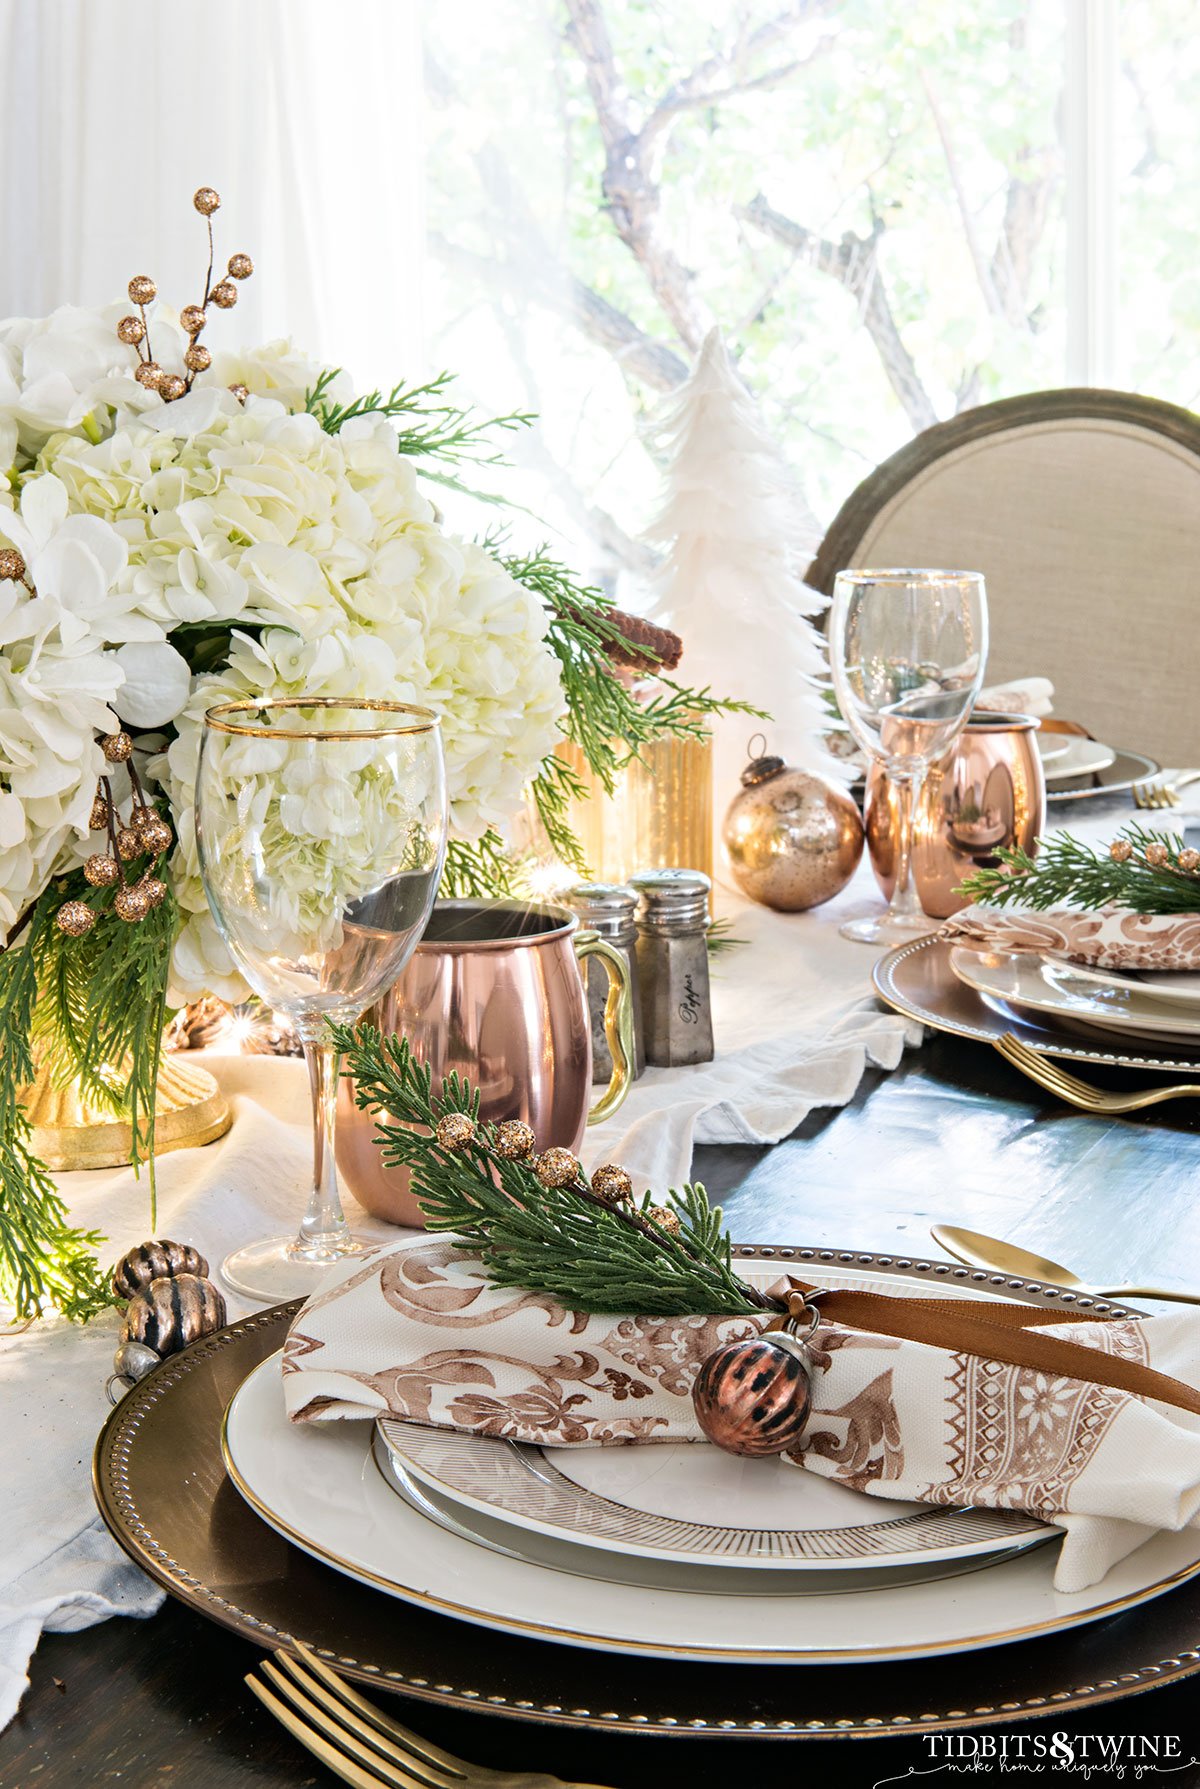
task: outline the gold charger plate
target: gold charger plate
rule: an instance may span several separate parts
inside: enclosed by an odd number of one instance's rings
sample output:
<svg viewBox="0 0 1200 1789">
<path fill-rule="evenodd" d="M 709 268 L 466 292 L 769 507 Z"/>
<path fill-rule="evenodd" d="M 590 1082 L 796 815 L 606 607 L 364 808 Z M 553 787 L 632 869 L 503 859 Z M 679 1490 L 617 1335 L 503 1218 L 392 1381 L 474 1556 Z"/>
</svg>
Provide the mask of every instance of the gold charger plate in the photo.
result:
<svg viewBox="0 0 1200 1789">
<path fill-rule="evenodd" d="M 1053 1715 L 1130 1695 L 1200 1671 L 1200 1580 L 1076 1631 L 937 1660 L 866 1666 L 736 1666 L 648 1660 L 506 1635 L 416 1608 L 356 1583 L 298 1551 L 254 1515 L 226 1477 L 219 1444 L 225 1407 L 246 1375 L 280 1346 L 297 1304 L 287 1304 L 240 1321 L 165 1363 L 120 1400 L 98 1437 L 93 1470 L 96 1504 L 123 1549 L 171 1594 L 267 1651 L 303 1639 L 348 1676 L 428 1702 L 572 1728 L 743 1738 L 870 1737 L 912 1730 L 937 1731 Z M 788 1264 L 816 1261 L 885 1266 L 918 1280 L 973 1280 L 1024 1293 L 1040 1304 L 1074 1299 L 1058 1290 L 948 1264 L 780 1245 L 752 1251 Z"/>
<path fill-rule="evenodd" d="M 871 974 L 875 990 L 890 1007 L 935 1029 L 992 1044 L 1009 1032 L 1041 1054 L 1093 1064 L 1153 1071 L 1176 1071 L 1194 1075 L 1200 1064 L 1200 1044 L 1193 1054 L 1177 1044 L 1161 1048 L 1138 1039 L 1123 1041 L 1115 1032 L 1109 1045 L 1076 1032 L 1055 1029 L 1048 1018 L 1046 1027 L 1036 1026 L 1014 1012 L 992 1004 L 956 976 L 950 964 L 951 952 L 963 939 L 946 940 L 935 934 L 900 945 L 877 961 Z"/>
</svg>

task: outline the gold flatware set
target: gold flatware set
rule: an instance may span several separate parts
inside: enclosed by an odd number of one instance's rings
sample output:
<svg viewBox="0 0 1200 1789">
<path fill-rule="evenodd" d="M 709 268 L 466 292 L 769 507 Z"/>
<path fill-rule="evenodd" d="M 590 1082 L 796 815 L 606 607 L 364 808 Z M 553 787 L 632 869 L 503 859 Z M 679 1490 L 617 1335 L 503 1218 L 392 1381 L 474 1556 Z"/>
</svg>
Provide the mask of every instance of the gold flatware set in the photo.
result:
<svg viewBox="0 0 1200 1789">
<path fill-rule="evenodd" d="M 1137 808 L 1145 810 L 1172 808 L 1180 805 L 1180 791 L 1200 779 L 1200 770 L 1190 770 L 1171 777 L 1147 780 L 1133 785 L 1131 792 L 1134 804 Z"/>
<path fill-rule="evenodd" d="M 938 1223 L 932 1226 L 931 1235 L 946 1252 L 963 1263 L 1014 1277 L 1062 1287 L 1072 1291 L 1102 1298 L 1142 1297 L 1189 1304 L 1200 1304 L 1200 1293 L 1157 1287 L 1130 1285 L 1096 1287 L 1086 1282 L 1066 1266 L 1005 1241 L 956 1226 Z"/>
<path fill-rule="evenodd" d="M 1200 1097 L 1200 1082 L 1183 1082 L 1136 1091 L 1122 1092 L 1099 1089 L 1063 1069 L 1057 1062 L 1027 1045 L 1011 1033 L 1006 1033 L 993 1045 L 999 1054 L 1028 1078 L 1048 1092 L 1081 1110 L 1099 1115 L 1118 1116 L 1138 1111 L 1173 1099 Z"/>
<path fill-rule="evenodd" d="M 282 1650 L 260 1663 L 263 1682 L 252 1672 L 244 1680 L 260 1702 L 310 1752 L 354 1789 L 604 1789 L 601 1785 L 569 1782 L 546 1773 L 496 1770 L 470 1764 L 426 1740 L 381 1711 L 300 1641 L 291 1641 L 298 1657 Z"/>
</svg>

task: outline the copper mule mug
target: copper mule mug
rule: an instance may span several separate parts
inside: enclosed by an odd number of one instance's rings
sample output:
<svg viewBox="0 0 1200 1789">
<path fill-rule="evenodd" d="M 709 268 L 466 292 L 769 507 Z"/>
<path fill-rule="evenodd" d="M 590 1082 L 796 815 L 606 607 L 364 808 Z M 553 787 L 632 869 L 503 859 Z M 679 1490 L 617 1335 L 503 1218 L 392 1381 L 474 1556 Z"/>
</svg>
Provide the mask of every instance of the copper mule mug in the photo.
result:
<svg viewBox="0 0 1200 1789">
<path fill-rule="evenodd" d="M 436 903 L 424 936 L 397 982 L 363 1018 L 386 1034 L 399 1033 L 432 1072 L 435 1091 L 446 1074 L 456 1070 L 479 1091 L 482 1121 L 522 1120 L 533 1129 L 539 1150 L 558 1145 L 577 1153 L 587 1126 L 613 1114 L 624 1098 L 632 1079 L 633 1017 L 628 965 L 622 956 L 593 932 L 580 931 L 577 915 L 552 905 L 455 900 Z M 382 1115 L 367 1114 L 355 1107 L 353 1083 L 345 1078 L 340 1085 L 336 1144 L 338 1167 L 347 1188 L 372 1215 L 395 1223 L 419 1226 L 424 1222 L 405 1167 L 384 1167 L 375 1132 Z M 610 1083 L 591 1112 L 592 1050 L 587 999 L 578 963 L 598 956 L 610 974 L 604 1025 L 614 1066 Z"/>
<path fill-rule="evenodd" d="M 1038 721 L 1029 716 L 980 711 L 975 712 L 949 755 L 928 771 L 914 816 L 912 869 L 915 889 L 925 914 L 945 919 L 967 905 L 957 886 L 978 867 L 995 867 L 999 850 L 1017 846 L 1031 853 L 1044 825 L 1046 798 L 1042 760 L 1037 744 Z M 866 804 L 866 837 L 875 878 L 889 900 L 894 882 L 898 811 L 896 793 L 881 765 L 874 765 L 868 782 Z"/>
</svg>

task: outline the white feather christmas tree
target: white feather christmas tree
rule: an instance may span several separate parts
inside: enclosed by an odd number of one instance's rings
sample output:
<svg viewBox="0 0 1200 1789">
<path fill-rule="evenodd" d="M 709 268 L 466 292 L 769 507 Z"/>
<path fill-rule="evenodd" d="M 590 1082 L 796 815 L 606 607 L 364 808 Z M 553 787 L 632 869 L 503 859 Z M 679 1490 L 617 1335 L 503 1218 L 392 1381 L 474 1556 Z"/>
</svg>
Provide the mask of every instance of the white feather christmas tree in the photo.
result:
<svg viewBox="0 0 1200 1789">
<path fill-rule="evenodd" d="M 655 617 L 682 635 L 688 684 L 750 701 L 773 717 L 765 727 L 770 749 L 791 764 L 844 782 L 844 775 L 824 750 L 821 735 L 829 719 L 821 691 L 827 678 L 824 640 L 810 620 L 825 607 L 825 599 L 801 581 L 816 544 L 816 527 L 750 395 L 730 361 L 717 328 L 704 341 L 692 373 L 656 426 L 655 438 L 669 456 L 665 501 L 648 537 L 669 548 L 656 585 Z M 757 725 L 739 715 L 714 720 L 714 813 L 717 836 L 747 759 L 747 741 Z"/>
</svg>

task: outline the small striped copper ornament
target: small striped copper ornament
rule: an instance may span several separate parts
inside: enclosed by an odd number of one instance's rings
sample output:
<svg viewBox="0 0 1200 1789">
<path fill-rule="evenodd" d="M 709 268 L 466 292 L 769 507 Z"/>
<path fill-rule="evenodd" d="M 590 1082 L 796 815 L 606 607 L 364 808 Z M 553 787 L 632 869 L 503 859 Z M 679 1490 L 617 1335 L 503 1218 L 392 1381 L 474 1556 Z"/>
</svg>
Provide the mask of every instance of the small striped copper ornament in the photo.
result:
<svg viewBox="0 0 1200 1789">
<path fill-rule="evenodd" d="M 218 1289 L 205 1277 L 184 1273 L 153 1279 L 135 1293 L 127 1306 L 121 1340 L 141 1342 L 163 1356 L 179 1351 L 198 1339 L 224 1326 L 226 1319 L 226 1302 Z"/>
<path fill-rule="evenodd" d="M 811 1402 L 810 1368 L 806 1350 L 797 1337 L 781 1330 L 727 1343 L 705 1359 L 693 1387 L 692 1398 L 696 1417 L 706 1438 L 721 1450 L 744 1457 L 768 1457 L 782 1453 L 797 1441 L 805 1428 Z"/>
<path fill-rule="evenodd" d="M 113 1270 L 112 1281 L 114 1293 L 120 1298 L 130 1298 L 153 1279 L 175 1277 L 186 1274 L 203 1278 L 208 1276 L 208 1262 L 194 1247 L 168 1239 L 150 1239 L 130 1250 L 118 1261 Z"/>
</svg>

